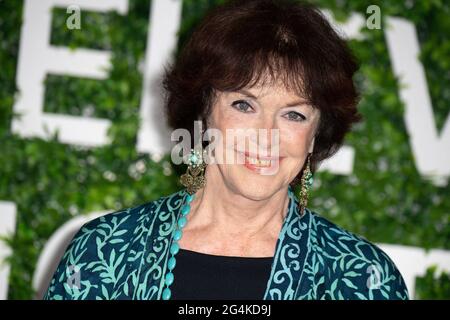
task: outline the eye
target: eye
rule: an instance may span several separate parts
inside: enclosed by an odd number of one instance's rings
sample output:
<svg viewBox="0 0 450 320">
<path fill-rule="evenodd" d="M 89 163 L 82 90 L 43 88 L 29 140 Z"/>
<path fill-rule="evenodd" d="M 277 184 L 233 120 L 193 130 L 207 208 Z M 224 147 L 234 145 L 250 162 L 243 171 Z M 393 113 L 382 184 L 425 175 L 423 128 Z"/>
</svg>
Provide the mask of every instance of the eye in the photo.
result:
<svg viewBox="0 0 450 320">
<path fill-rule="evenodd" d="M 285 113 L 285 117 L 289 120 L 292 121 L 300 122 L 306 120 L 306 117 L 302 114 L 298 112 L 292 111 L 291 111 L 286 114 Z"/>
<path fill-rule="evenodd" d="M 237 110 L 245 113 L 249 112 L 249 108 L 250 109 L 254 110 L 253 109 L 249 103 L 247 101 L 243 100 L 239 100 L 235 101 L 231 104 L 233 108 L 237 109 Z"/>
</svg>

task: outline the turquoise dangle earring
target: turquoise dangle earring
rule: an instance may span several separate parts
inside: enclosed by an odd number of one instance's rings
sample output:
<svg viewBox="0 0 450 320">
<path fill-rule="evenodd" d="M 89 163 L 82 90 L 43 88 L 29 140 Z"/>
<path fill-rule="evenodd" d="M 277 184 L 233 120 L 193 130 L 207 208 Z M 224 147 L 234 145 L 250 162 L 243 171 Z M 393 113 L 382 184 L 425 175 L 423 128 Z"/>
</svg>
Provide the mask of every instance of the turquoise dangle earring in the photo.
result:
<svg viewBox="0 0 450 320">
<path fill-rule="evenodd" d="M 179 242 L 183 234 L 183 229 L 187 223 L 187 216 L 191 209 L 190 203 L 194 200 L 196 192 L 205 185 L 206 181 L 204 174 L 206 166 L 205 159 L 205 155 L 196 150 L 192 149 L 188 157 L 188 167 L 186 173 L 180 177 L 180 182 L 187 188 L 187 192 L 184 203 L 180 209 L 175 227 L 172 236 L 172 242 L 169 251 L 170 257 L 167 263 L 167 272 L 164 278 L 164 285 L 165 287 L 162 292 L 162 300 L 170 300 L 172 293 L 170 287 L 175 280 L 173 271 L 176 265 L 176 255 L 180 249 Z"/>
<path fill-rule="evenodd" d="M 303 216 L 308 203 L 309 191 L 312 186 L 313 182 L 313 175 L 311 171 L 310 164 L 311 153 L 309 153 L 306 160 L 306 166 L 303 172 L 301 180 L 301 183 L 299 199 L 299 211 L 301 216 Z"/>
</svg>

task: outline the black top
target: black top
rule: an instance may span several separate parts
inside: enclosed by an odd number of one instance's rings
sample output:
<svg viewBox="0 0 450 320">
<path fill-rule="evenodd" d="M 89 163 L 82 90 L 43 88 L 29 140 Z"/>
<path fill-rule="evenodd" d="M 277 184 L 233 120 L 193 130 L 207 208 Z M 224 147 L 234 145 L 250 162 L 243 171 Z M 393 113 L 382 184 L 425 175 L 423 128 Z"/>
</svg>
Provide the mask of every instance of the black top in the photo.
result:
<svg viewBox="0 0 450 320">
<path fill-rule="evenodd" d="M 183 249 L 180 249 L 176 256 L 177 263 L 174 272 L 174 282 L 171 286 L 172 295 L 171 299 L 186 300 L 204 299 L 205 300 L 231 300 L 235 299 L 256 300 L 261 300 L 263 299 L 271 271 L 272 257 L 242 257 L 222 256 L 206 254 Z"/>
</svg>

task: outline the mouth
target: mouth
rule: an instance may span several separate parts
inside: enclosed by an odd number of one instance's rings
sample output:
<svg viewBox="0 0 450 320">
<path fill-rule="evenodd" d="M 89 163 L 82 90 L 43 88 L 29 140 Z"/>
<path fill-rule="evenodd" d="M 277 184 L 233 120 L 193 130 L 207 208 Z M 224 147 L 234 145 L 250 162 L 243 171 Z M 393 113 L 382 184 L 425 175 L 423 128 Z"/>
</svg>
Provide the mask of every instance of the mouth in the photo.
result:
<svg viewBox="0 0 450 320">
<path fill-rule="evenodd" d="M 284 157 L 273 157 L 261 156 L 251 155 L 247 152 L 242 152 L 236 151 L 243 156 L 245 161 L 244 164 L 247 168 L 252 169 L 260 169 L 271 168 L 280 163 L 283 158 Z"/>
<path fill-rule="evenodd" d="M 253 157 L 245 156 L 245 163 L 248 164 L 258 167 L 265 168 L 271 167 L 272 163 L 276 160 L 268 160 L 255 158 Z"/>
</svg>

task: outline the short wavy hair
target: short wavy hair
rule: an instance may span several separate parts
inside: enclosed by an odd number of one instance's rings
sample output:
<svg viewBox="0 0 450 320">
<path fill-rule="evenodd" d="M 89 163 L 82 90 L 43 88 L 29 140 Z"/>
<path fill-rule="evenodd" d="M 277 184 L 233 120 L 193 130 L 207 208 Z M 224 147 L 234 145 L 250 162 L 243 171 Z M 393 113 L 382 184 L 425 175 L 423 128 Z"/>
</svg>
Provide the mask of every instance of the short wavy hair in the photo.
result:
<svg viewBox="0 0 450 320">
<path fill-rule="evenodd" d="M 351 128 L 352 124 L 360 120 L 360 116 L 357 111 L 359 96 L 353 81 L 353 76 L 358 69 L 358 63 L 343 38 L 338 34 L 319 10 L 314 6 L 296 1 L 280 0 L 235 0 L 216 7 L 208 13 L 181 50 L 176 61 L 165 70 L 162 84 L 166 94 L 165 109 L 169 126 L 173 128 L 184 128 L 193 132 L 194 120 L 203 119 L 205 128 L 213 104 L 216 91 L 235 91 L 260 83 L 262 76 L 272 82 L 281 80 L 285 87 L 303 97 L 315 108 L 319 109 L 321 114 L 311 161 L 313 172 L 321 161 L 333 155 L 341 147 L 345 135 Z M 295 180 L 299 178 L 301 171 Z"/>
</svg>

